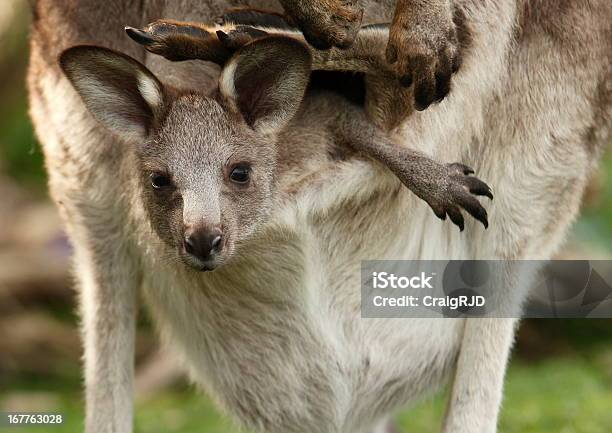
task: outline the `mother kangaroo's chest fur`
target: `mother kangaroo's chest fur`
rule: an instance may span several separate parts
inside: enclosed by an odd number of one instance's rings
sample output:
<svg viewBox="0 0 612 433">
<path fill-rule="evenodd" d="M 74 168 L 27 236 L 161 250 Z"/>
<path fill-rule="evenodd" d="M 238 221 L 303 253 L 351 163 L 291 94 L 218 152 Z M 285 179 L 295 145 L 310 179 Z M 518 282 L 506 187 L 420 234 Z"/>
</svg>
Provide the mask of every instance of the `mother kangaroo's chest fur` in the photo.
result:
<svg viewBox="0 0 612 433">
<path fill-rule="evenodd" d="M 325 182 L 301 195 L 299 200 L 287 202 L 259 236 L 247 245 L 249 253 L 211 273 L 197 273 L 178 267 L 149 262 L 146 296 L 167 342 L 183 356 L 195 381 L 202 385 L 229 411 L 248 424 L 269 431 L 353 432 L 369 428 L 376 418 L 417 397 L 440 383 L 455 361 L 463 322 L 451 320 L 365 319 L 360 318 L 360 261 L 370 258 L 415 258 L 414 254 L 430 236 L 445 236 L 440 223 L 429 233 L 407 222 L 430 210 L 415 205 L 414 199 L 382 171 L 363 161 L 353 160 L 334 169 L 335 182 Z M 400 235 L 388 227 L 397 226 L 398 221 L 406 220 L 406 233 Z M 342 196 L 350 191 L 353 197 L 345 203 Z"/>
</svg>

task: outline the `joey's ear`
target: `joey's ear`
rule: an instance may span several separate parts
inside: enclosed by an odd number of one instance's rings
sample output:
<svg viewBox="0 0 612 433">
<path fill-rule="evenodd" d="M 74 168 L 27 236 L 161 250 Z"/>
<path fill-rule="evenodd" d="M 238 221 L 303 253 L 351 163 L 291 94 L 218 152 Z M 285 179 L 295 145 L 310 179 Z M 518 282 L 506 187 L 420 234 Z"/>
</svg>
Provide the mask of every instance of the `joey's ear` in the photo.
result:
<svg viewBox="0 0 612 433">
<path fill-rule="evenodd" d="M 224 98 L 228 101 L 240 112 L 244 119 L 253 129 L 264 134 L 277 132 L 285 126 L 297 112 L 308 84 L 311 71 L 311 56 L 307 47 L 299 41 L 289 38 L 272 36 L 251 42 L 240 49 L 225 66 L 220 77 L 220 91 Z"/>
<path fill-rule="evenodd" d="M 114 133 L 127 140 L 144 140 L 154 123 L 164 110 L 164 93 L 162 84 L 147 68 L 129 56 L 104 48 L 92 46 L 77 46 L 64 51 L 59 58 L 60 66 L 94 117 Z"/>
</svg>

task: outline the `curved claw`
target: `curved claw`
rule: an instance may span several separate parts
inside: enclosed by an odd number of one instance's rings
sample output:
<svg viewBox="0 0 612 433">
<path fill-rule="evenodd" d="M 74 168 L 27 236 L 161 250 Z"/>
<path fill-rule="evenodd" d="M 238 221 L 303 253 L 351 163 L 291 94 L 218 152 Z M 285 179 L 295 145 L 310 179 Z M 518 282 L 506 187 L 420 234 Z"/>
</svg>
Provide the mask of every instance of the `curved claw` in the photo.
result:
<svg viewBox="0 0 612 433">
<path fill-rule="evenodd" d="M 125 31 L 130 38 L 139 44 L 147 46 L 152 44 L 156 42 L 156 40 L 150 36 L 150 34 L 140 29 L 128 26 L 125 26 Z"/>
<path fill-rule="evenodd" d="M 450 167 L 455 169 L 465 175 L 470 175 L 475 173 L 475 171 L 470 167 L 464 164 L 460 163 L 453 163 L 448 165 L 450 166 Z"/>
<path fill-rule="evenodd" d="M 474 177 L 467 177 L 466 182 L 467 186 L 470 193 L 481 196 L 485 196 L 492 200 L 493 200 L 493 195 L 491 190 L 489 186 L 485 183 L 479 179 Z"/>
<path fill-rule="evenodd" d="M 442 220 L 446 220 L 446 213 L 444 209 L 442 208 L 431 206 L 430 206 L 437 217 Z"/>
<path fill-rule="evenodd" d="M 460 204 L 462 208 L 466 210 L 470 215 L 482 223 L 486 230 L 488 227 L 488 215 L 486 210 L 480 203 L 477 199 L 472 196 L 465 194 L 467 195 L 463 196 Z"/>
<path fill-rule="evenodd" d="M 464 230 L 464 220 L 463 216 L 460 211 L 457 207 L 451 207 L 446 211 L 450 218 L 453 223 L 458 226 L 461 232 Z"/>
</svg>

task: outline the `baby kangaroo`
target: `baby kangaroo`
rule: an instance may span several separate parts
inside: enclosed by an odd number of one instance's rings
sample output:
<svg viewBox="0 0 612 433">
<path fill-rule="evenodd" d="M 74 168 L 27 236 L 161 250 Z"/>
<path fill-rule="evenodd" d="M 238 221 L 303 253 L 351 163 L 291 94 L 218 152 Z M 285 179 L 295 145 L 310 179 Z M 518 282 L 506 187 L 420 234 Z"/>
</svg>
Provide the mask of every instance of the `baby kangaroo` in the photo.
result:
<svg viewBox="0 0 612 433">
<path fill-rule="evenodd" d="M 169 21 L 158 21 L 141 30 L 128 27 L 126 31 L 133 39 L 142 44 L 150 51 L 172 60 L 200 59 L 213 61 L 225 67 L 219 87 L 222 101 L 236 101 L 230 104 L 221 103 L 240 114 L 234 118 L 263 133 L 273 132 L 278 133 L 282 126 L 260 128 L 258 112 L 253 113 L 253 104 L 258 104 L 266 110 L 289 103 L 283 110 L 284 126 L 293 116 L 302 101 L 311 70 L 340 70 L 366 73 L 370 77 L 386 77 L 382 59 L 383 53 L 376 50 L 384 39 L 386 29 L 376 26 L 362 29 L 354 45 L 347 50 L 334 49 L 327 51 L 314 50 L 305 43 L 302 34 L 296 31 L 229 24 L 213 27 Z M 459 163 L 445 164 L 436 161 L 419 152 L 398 145 L 385 133 L 372 124 L 358 107 L 352 107 L 347 110 L 326 113 L 325 126 L 335 137 L 335 142 L 347 146 L 380 162 L 392 171 L 406 187 L 428 203 L 439 218 L 445 219 L 447 215 L 463 231 L 464 223 L 460 208 L 464 209 L 488 227 L 487 212 L 474 196 L 482 195 L 492 198 L 491 190 L 486 184 L 474 176 L 471 168 Z M 283 77 L 282 65 L 276 73 L 270 69 L 274 63 L 271 59 L 299 68 L 305 74 L 298 80 Z M 276 82 L 278 87 L 266 89 L 261 87 L 260 83 Z M 256 47 L 258 55 L 251 54 Z M 237 73 L 240 79 L 231 78 Z M 287 74 L 291 73 L 288 65 Z M 378 89 L 371 85 L 373 91 Z"/>
</svg>

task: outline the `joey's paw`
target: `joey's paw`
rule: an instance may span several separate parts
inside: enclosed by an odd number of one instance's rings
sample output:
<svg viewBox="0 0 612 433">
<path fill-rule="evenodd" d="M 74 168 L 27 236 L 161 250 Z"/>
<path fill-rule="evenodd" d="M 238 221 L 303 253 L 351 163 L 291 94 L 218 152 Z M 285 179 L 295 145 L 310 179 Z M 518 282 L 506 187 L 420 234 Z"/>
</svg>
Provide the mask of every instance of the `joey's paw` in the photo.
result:
<svg viewBox="0 0 612 433">
<path fill-rule="evenodd" d="M 397 11 L 391 26 L 389 39 L 386 51 L 386 59 L 392 66 L 402 86 L 407 87 L 414 85 L 415 110 L 422 111 L 429 107 L 432 103 L 441 102 L 450 91 L 452 74 L 458 70 L 460 65 L 459 46 L 457 31 L 450 12 L 445 6 L 437 10 L 433 8 L 421 11 L 417 6 L 416 10 L 407 10 Z"/>
<path fill-rule="evenodd" d="M 448 178 L 446 182 L 446 188 L 442 195 L 433 200 L 427 200 L 436 215 L 444 221 L 447 214 L 455 225 L 457 225 L 462 232 L 464 229 L 464 219 L 460 209 L 462 208 L 488 228 L 488 217 L 485 209 L 476 198 L 476 196 L 485 196 L 493 200 L 493 195 L 491 190 L 488 185 L 476 177 L 472 176 L 474 172 L 471 168 L 460 163 L 446 164 Z"/>
<path fill-rule="evenodd" d="M 268 33 L 257 28 L 241 25 L 207 26 L 171 21 L 159 20 L 141 29 L 126 27 L 126 33 L 135 41 L 144 46 L 146 50 L 172 61 L 190 60 L 195 59 L 211 61 L 223 65 L 237 49 L 254 40 L 267 36 Z"/>
<path fill-rule="evenodd" d="M 203 51 L 210 51 L 211 57 L 215 57 L 223 48 L 218 39 L 214 31 L 205 27 L 190 24 L 167 20 L 159 20 L 147 25 L 142 29 L 130 27 L 125 27 L 126 34 L 136 42 L 144 46 L 147 51 L 164 57 L 172 61 L 177 61 L 193 59 Z"/>
<path fill-rule="evenodd" d="M 359 9 L 357 0 L 320 0 L 318 1 L 304 1 L 294 10 L 286 11 L 303 33 L 308 43 L 318 49 L 328 49 L 333 46 L 342 48 L 346 48 L 352 44 L 361 26 L 363 15 L 363 9 Z"/>
</svg>

